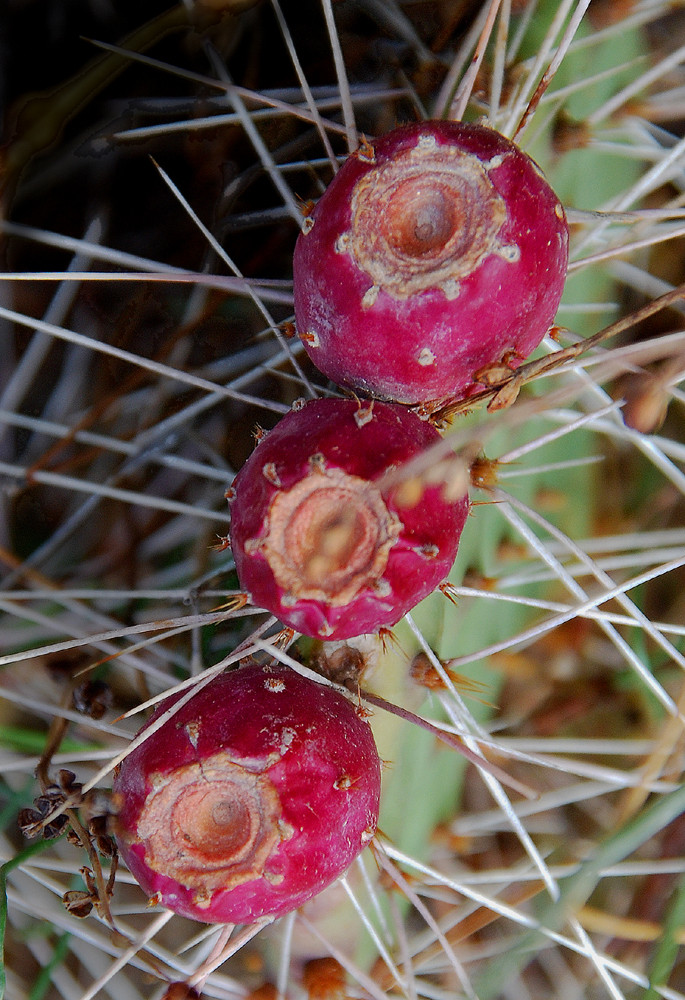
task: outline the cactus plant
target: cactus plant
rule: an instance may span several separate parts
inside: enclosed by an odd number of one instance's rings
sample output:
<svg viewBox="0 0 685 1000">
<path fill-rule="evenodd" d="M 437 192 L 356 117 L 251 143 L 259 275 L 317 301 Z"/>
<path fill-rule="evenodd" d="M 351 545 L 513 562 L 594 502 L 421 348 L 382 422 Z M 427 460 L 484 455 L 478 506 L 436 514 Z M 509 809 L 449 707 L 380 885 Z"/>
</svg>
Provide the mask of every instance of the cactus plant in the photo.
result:
<svg viewBox="0 0 685 1000">
<path fill-rule="evenodd" d="M 668 3 L 488 2 L 463 9 L 450 3 L 227 3 L 157 8 L 135 5 L 44 5 L 38 33 L 31 5 L 10 5 L 6 25 L 7 95 L 16 100 L 2 152 L 4 209 L 2 467 L 2 843 L 0 991 L 13 998 L 306 997 L 326 989 L 368 996 L 589 997 L 679 996 L 683 859 L 679 747 L 682 739 L 682 336 L 678 308 L 682 201 L 681 58 L 677 8 Z M 242 597 L 231 555 L 216 539 L 229 529 L 224 490 L 251 453 L 254 426 L 272 427 L 298 397 L 335 396 L 293 338 L 292 251 L 305 217 L 359 141 L 421 118 L 477 120 L 483 117 L 540 165 L 568 213 L 572 253 L 554 341 L 546 337 L 536 358 L 440 417 L 447 444 L 471 463 L 473 505 L 448 587 L 425 600 L 385 636 L 333 644 L 293 637 Z M 107 828 L 108 789 L 147 708 L 252 655 L 325 672 L 363 702 L 367 691 L 405 711 L 404 718 L 374 705 L 370 719 L 384 770 L 379 837 L 339 882 L 268 928 L 207 926 L 153 906 L 116 855 Z M 411 721 L 418 716 L 490 756 L 535 794 L 510 793 Z M 606 328 L 613 334 L 583 355 L 572 344 Z M 102 55 L 83 36 L 121 43 Z"/>
</svg>

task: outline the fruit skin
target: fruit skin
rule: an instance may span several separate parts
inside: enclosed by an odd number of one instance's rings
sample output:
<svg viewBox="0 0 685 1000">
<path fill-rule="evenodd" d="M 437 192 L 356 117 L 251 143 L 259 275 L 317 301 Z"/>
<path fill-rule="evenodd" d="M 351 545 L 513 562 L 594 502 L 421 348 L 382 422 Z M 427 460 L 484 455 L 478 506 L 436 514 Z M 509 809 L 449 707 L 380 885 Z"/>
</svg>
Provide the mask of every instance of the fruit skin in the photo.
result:
<svg viewBox="0 0 685 1000">
<path fill-rule="evenodd" d="M 473 375 L 490 364 L 514 367 L 538 345 L 553 321 L 564 286 L 568 257 L 568 227 L 562 206 L 535 163 L 511 141 L 485 126 L 445 121 L 426 121 L 399 128 L 363 146 L 348 158 L 318 202 L 296 242 L 293 270 L 296 325 L 306 351 L 318 368 L 339 385 L 357 388 L 377 397 L 413 404 L 462 398 L 482 388 Z"/>
<path fill-rule="evenodd" d="M 380 764 L 371 729 L 349 700 L 335 690 L 304 678 L 286 666 L 265 667 L 251 663 L 216 677 L 122 762 L 113 782 L 113 802 L 120 804 L 114 825 L 119 851 L 144 891 L 180 915 L 206 922 L 248 923 L 267 915 L 278 917 L 302 905 L 341 875 L 372 837 L 377 825 L 380 789 Z M 177 700 L 178 696 L 164 700 L 141 733 Z M 184 787 L 186 810 L 177 796 Z"/>
<path fill-rule="evenodd" d="M 289 626 L 306 635 L 332 639 L 348 638 L 391 626 L 443 581 L 451 569 L 469 508 L 465 482 L 453 481 L 464 470 L 453 453 L 440 463 L 436 460 L 426 475 L 401 483 L 375 485 L 382 477 L 443 440 L 433 426 L 402 406 L 376 401 L 362 406 L 357 400 L 317 398 L 290 412 L 262 439 L 234 481 L 231 509 L 231 546 L 240 583 L 256 605 L 272 612 Z"/>
</svg>

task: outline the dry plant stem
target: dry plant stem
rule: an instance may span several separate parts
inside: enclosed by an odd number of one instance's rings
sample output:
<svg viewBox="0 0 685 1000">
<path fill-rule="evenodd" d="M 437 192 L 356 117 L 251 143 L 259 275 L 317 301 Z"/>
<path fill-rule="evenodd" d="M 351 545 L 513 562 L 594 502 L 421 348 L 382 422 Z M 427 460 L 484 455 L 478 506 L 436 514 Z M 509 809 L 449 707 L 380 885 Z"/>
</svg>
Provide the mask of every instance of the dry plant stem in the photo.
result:
<svg viewBox="0 0 685 1000">
<path fill-rule="evenodd" d="M 514 140 L 518 141 L 525 129 L 545 92 L 552 81 L 567 52 L 569 47 L 575 36 L 579 26 L 584 17 L 591 0 L 583 0 L 576 7 L 562 38 L 559 43 L 555 54 L 544 73 L 513 135 Z"/>
<path fill-rule="evenodd" d="M 70 826 L 76 834 L 82 846 L 87 853 L 97 889 L 98 907 L 107 923 L 115 930 L 114 920 L 111 913 L 109 900 L 113 889 L 116 872 L 116 859 L 112 858 L 109 880 L 105 882 L 99 855 L 88 832 L 81 823 L 76 809 L 68 805 L 68 795 L 65 803 L 52 814 L 54 818 L 63 813 L 68 818 Z M 57 752 L 69 726 L 68 719 L 56 715 L 51 722 L 46 741 L 46 745 L 36 769 L 36 775 L 44 793 L 52 783 L 48 772 L 53 756 Z M 67 690 L 63 703 L 66 708 L 71 703 L 75 686 L 72 682 Z M 44 827 L 50 822 L 51 817 L 47 817 L 43 822 Z"/>
<path fill-rule="evenodd" d="M 452 101 L 450 108 L 449 118 L 454 121 L 461 121 L 468 105 L 476 78 L 481 67 L 501 4 L 503 0 L 492 0 L 488 7 L 487 17 L 478 41 L 475 51 L 468 69 L 464 75 Z"/>
</svg>

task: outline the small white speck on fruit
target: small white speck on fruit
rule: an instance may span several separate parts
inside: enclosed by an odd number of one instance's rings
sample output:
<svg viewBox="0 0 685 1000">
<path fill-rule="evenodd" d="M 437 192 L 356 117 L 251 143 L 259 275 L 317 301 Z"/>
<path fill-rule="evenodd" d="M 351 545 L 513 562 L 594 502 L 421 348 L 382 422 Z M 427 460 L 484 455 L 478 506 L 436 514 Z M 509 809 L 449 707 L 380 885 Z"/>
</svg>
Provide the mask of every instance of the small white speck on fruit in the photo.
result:
<svg viewBox="0 0 685 1000">
<path fill-rule="evenodd" d="M 194 749 L 197 749 L 200 730 L 200 723 L 196 721 L 186 724 L 184 727 L 190 742 Z"/>
<path fill-rule="evenodd" d="M 311 348 L 320 348 L 320 341 L 319 337 L 317 333 L 313 331 L 308 331 L 300 335 L 301 339 L 308 344 Z"/>
<path fill-rule="evenodd" d="M 508 262 L 515 263 L 519 261 L 521 254 L 520 247 L 516 244 L 507 244 L 501 246 L 498 250 L 498 255 Z"/>
<path fill-rule="evenodd" d="M 306 401 L 303 397 L 298 397 L 291 405 L 291 410 L 294 412 L 299 412 L 306 405 Z"/>
<path fill-rule="evenodd" d="M 335 242 L 335 251 L 338 253 L 343 253 L 347 252 L 349 244 L 349 232 L 344 232 L 338 236 Z"/>
<path fill-rule="evenodd" d="M 280 488 L 282 485 L 275 463 L 269 462 L 262 467 L 262 473 L 265 479 L 275 487 Z"/>
<path fill-rule="evenodd" d="M 364 295 L 361 301 L 361 305 L 363 309 L 367 309 L 373 306 L 378 296 L 379 290 L 380 290 L 378 285 L 371 285 Z"/>
<path fill-rule="evenodd" d="M 554 209 L 556 215 L 560 220 L 564 219 L 565 214 L 561 203 L 557 202 Z"/>
<path fill-rule="evenodd" d="M 285 876 L 281 873 L 274 873 L 266 871 L 263 874 L 264 879 L 271 885 L 277 885 L 281 884 L 284 880 Z"/>
<path fill-rule="evenodd" d="M 500 154 L 495 154 L 488 162 L 484 164 L 485 169 L 488 170 L 496 169 L 502 165 L 503 161 L 503 156 Z"/>
<path fill-rule="evenodd" d="M 367 828 L 362 832 L 361 837 L 361 841 L 364 845 L 368 843 L 373 839 L 375 832 L 372 828 Z"/>
<path fill-rule="evenodd" d="M 451 301 L 457 298 L 460 292 L 460 287 L 459 282 L 452 278 L 449 278 L 442 283 L 442 289 L 447 299 Z"/>
<path fill-rule="evenodd" d="M 225 491 L 224 496 L 226 500 L 230 503 L 234 500 L 236 496 L 236 492 L 235 488 L 231 486 Z"/>
<path fill-rule="evenodd" d="M 392 591 L 391 586 L 387 580 L 383 578 L 380 578 L 374 582 L 373 587 L 374 592 L 380 597 L 389 597 Z"/>
<path fill-rule="evenodd" d="M 279 818 L 277 822 L 281 842 L 290 839 L 293 835 L 295 831 L 293 826 L 281 818 Z"/>
<path fill-rule="evenodd" d="M 325 473 L 326 467 L 325 457 L 321 452 L 309 455 L 308 463 L 313 471 Z"/>
<path fill-rule="evenodd" d="M 373 402 L 371 402 L 365 407 L 359 406 L 354 415 L 355 422 L 359 428 L 360 428 L 369 423 L 373 418 Z"/>
<path fill-rule="evenodd" d="M 312 216 L 308 216 L 303 219 L 302 224 L 302 234 L 307 235 L 313 228 L 314 224 L 314 220 Z"/>
<path fill-rule="evenodd" d="M 347 790 L 351 787 L 352 783 L 351 779 L 347 774 L 338 779 L 334 783 L 334 788 L 337 790 Z"/>
<path fill-rule="evenodd" d="M 325 622 L 319 627 L 318 631 L 318 635 L 322 638 L 326 639 L 333 633 L 334 629 L 329 623 Z"/>
<path fill-rule="evenodd" d="M 532 166 L 539 178 L 546 182 L 546 178 L 544 173 L 537 163 L 529 157 Z"/>
<path fill-rule="evenodd" d="M 285 683 L 281 679 L 275 678 L 269 678 L 264 681 L 264 688 L 268 691 L 275 693 L 280 693 L 284 691 L 286 687 Z"/>
<path fill-rule="evenodd" d="M 437 557 L 439 553 L 439 549 L 437 545 L 433 544 L 425 544 L 417 547 L 416 551 L 427 559 L 432 559 Z"/>
<path fill-rule="evenodd" d="M 417 358 L 418 364 L 422 366 L 429 366 L 435 364 L 436 357 L 433 351 L 427 347 L 423 347 L 420 352 Z"/>
<path fill-rule="evenodd" d="M 292 744 L 296 736 L 295 730 L 288 728 L 283 728 L 281 735 L 280 750 L 283 755 Z"/>
<path fill-rule="evenodd" d="M 162 894 L 158 891 L 151 896 L 148 901 L 148 907 L 153 907 L 158 905 L 162 905 Z"/>
<path fill-rule="evenodd" d="M 434 135 L 430 134 L 423 134 L 419 137 L 416 148 L 426 150 L 435 149 L 437 145 L 437 141 Z"/>
<path fill-rule="evenodd" d="M 194 893 L 192 898 L 194 905 L 201 909 L 207 909 L 210 905 L 212 901 L 212 894 L 206 891 L 199 890 Z"/>
</svg>

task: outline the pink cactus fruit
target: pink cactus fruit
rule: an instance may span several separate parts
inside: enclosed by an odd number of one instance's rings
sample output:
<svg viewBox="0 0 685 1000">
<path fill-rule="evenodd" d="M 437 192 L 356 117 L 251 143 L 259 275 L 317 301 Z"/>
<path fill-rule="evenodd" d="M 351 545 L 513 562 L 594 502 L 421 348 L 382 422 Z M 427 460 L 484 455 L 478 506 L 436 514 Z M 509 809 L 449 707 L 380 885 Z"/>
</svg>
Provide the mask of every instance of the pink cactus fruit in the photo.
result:
<svg viewBox="0 0 685 1000">
<path fill-rule="evenodd" d="M 114 779 L 113 798 L 119 807 L 115 822 L 116 837 L 122 857 L 145 892 L 180 915 L 206 922 L 248 923 L 268 914 L 276 918 L 302 905 L 341 875 L 374 835 L 378 817 L 381 766 L 369 724 L 346 697 L 283 666 L 265 667 L 251 663 L 213 679 L 123 761 Z M 141 732 L 146 730 L 179 696 L 165 700 Z"/>
<path fill-rule="evenodd" d="M 248 592 L 253 603 L 273 613 L 287 625 L 306 635 L 340 640 L 390 627 L 445 579 L 453 563 L 469 507 L 463 467 L 453 452 L 433 460 L 431 467 L 405 480 L 397 472 L 403 465 L 443 440 L 434 427 L 403 407 L 376 401 L 363 405 L 353 400 L 317 399 L 291 412 L 260 442 L 235 479 L 231 510 L 231 545 L 241 587 Z"/>
<path fill-rule="evenodd" d="M 536 164 L 509 139 L 484 126 L 446 121 L 426 121 L 402 127 L 360 147 L 344 164 L 313 210 L 296 244 L 294 259 L 295 322 L 308 355 L 323 373 L 340 385 L 357 388 L 376 396 L 410 404 L 466 397 L 481 387 L 475 376 L 492 365 L 515 367 L 538 345 L 552 323 L 563 291 L 568 258 L 568 229 L 564 210 Z"/>
</svg>

